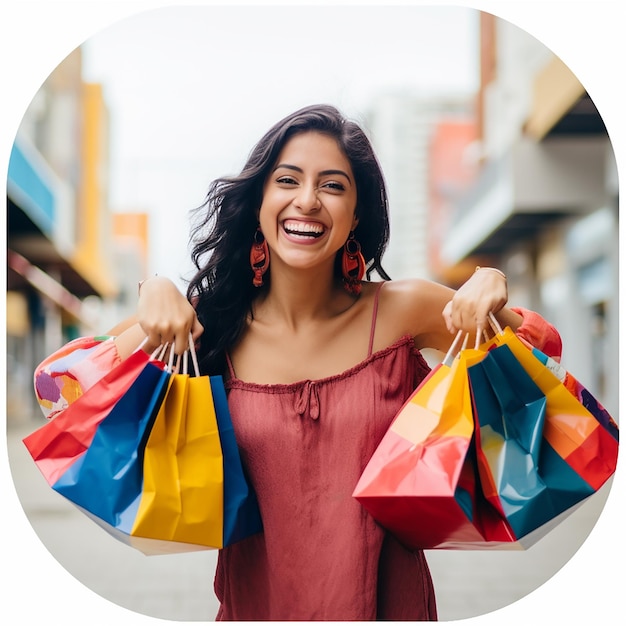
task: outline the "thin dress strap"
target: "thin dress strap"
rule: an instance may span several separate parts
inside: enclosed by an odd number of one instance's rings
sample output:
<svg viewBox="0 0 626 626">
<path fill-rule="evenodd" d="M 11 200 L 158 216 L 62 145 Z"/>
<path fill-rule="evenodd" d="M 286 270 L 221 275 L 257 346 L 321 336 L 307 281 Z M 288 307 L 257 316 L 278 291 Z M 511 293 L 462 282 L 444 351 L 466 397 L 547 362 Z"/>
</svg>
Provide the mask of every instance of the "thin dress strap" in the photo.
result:
<svg viewBox="0 0 626 626">
<path fill-rule="evenodd" d="M 225 354 L 231 380 L 236 378 L 230 355 L 228 351 L 227 350 Z"/>
<path fill-rule="evenodd" d="M 378 286 L 375 293 L 370 333 L 369 343 L 367 357 L 371 356 L 372 354 L 374 339 L 377 316 L 379 297 L 380 292 L 384 284 L 383 280 Z"/>
</svg>

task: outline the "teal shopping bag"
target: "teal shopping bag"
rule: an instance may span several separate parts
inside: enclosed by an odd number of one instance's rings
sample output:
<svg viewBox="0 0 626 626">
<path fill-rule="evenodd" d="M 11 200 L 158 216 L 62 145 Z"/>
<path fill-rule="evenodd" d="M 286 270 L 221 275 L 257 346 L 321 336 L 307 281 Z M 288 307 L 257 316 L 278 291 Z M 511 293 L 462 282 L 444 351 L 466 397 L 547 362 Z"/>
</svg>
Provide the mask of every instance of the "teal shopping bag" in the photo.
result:
<svg viewBox="0 0 626 626">
<path fill-rule="evenodd" d="M 489 502 L 501 512 L 519 539 L 551 521 L 594 493 L 594 488 L 582 477 L 557 453 L 544 436 L 548 400 L 506 344 L 490 349 L 483 360 L 468 368 L 475 423 L 476 450 L 481 487 Z"/>
</svg>

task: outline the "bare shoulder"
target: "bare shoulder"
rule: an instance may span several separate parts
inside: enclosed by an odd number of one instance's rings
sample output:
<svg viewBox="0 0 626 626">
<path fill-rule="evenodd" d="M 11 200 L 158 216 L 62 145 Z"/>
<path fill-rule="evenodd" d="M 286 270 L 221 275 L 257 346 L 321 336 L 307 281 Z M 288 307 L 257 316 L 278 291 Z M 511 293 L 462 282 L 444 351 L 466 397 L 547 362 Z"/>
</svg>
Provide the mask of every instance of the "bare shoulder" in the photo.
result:
<svg viewBox="0 0 626 626">
<path fill-rule="evenodd" d="M 447 338 L 442 312 L 446 304 L 453 297 L 453 290 L 434 282 L 422 279 L 405 279 L 386 282 L 380 293 L 377 327 L 377 341 L 391 343 L 403 336 L 412 336 L 415 340 L 417 347 L 427 347 L 440 348 L 438 337 L 442 335 Z"/>
</svg>

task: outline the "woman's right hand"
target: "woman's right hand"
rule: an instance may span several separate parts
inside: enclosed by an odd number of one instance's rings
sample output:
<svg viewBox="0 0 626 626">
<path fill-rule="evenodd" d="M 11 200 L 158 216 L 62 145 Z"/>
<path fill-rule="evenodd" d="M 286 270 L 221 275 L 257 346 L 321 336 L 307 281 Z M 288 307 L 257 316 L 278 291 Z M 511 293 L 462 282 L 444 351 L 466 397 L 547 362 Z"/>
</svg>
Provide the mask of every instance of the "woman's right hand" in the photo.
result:
<svg viewBox="0 0 626 626">
<path fill-rule="evenodd" d="M 204 330 L 198 319 L 194 308 L 171 280 L 161 276 L 154 276 L 144 281 L 140 288 L 137 309 L 137 322 L 149 340 L 143 349 L 148 352 L 154 351 L 157 347 L 166 343 L 170 345 L 174 344 L 175 353 L 181 355 L 189 348 L 189 332 L 192 336 L 195 343 Z"/>
</svg>

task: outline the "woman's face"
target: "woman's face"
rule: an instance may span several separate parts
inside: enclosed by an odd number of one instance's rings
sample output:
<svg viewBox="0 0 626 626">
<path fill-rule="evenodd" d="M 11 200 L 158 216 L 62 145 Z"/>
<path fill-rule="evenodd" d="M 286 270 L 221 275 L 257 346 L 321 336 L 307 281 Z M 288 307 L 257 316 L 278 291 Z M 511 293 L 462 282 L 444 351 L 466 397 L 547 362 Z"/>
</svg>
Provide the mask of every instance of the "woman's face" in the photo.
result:
<svg viewBox="0 0 626 626">
<path fill-rule="evenodd" d="M 306 269 L 333 262 L 337 251 L 341 248 L 358 222 L 355 216 L 357 192 L 353 174 L 349 161 L 332 137 L 316 132 L 306 132 L 293 137 L 284 146 L 264 186 L 263 197 L 259 215 L 261 228 L 271 250 L 272 263 L 281 261 L 292 267 Z"/>
</svg>

